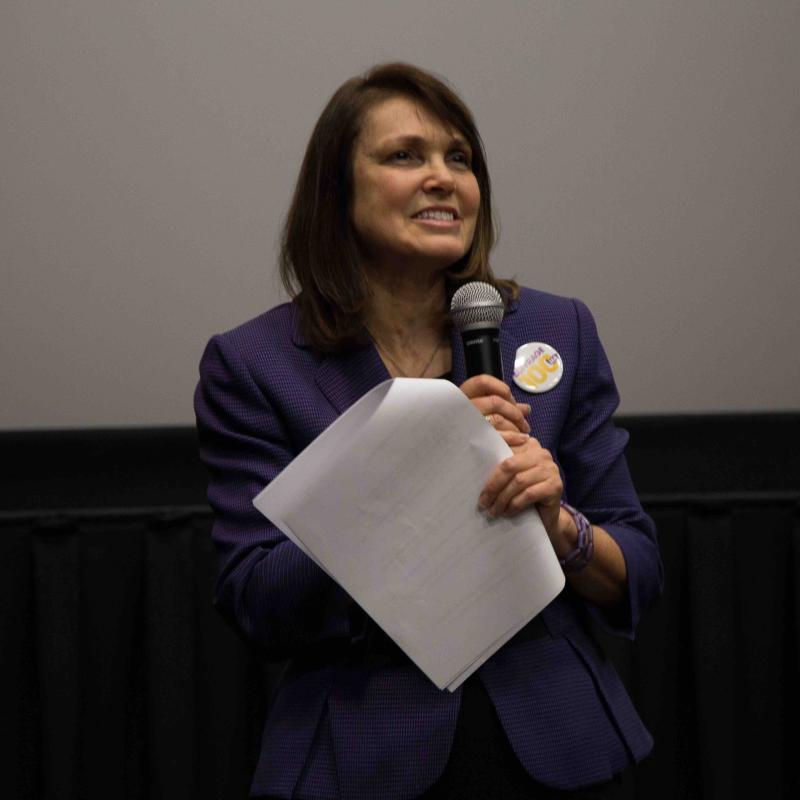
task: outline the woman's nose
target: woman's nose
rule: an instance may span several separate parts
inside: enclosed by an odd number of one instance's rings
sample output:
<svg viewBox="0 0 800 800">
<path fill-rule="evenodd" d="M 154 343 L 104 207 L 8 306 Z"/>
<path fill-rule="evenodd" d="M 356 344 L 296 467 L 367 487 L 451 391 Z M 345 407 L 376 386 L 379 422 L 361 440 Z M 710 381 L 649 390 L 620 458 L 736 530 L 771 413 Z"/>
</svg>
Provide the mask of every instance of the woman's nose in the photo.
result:
<svg viewBox="0 0 800 800">
<path fill-rule="evenodd" d="M 429 170 L 423 185 L 424 190 L 428 192 L 434 192 L 443 194 L 452 193 L 455 188 L 455 182 L 452 174 L 446 163 L 443 159 L 435 159 L 430 162 Z"/>
</svg>

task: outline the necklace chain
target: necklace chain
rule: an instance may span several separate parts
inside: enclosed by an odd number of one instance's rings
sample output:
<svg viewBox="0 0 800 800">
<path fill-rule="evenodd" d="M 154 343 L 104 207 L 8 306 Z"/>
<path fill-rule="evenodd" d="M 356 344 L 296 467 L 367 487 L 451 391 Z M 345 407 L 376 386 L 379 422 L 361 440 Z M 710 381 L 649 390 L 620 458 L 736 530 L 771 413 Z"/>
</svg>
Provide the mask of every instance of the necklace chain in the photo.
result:
<svg viewBox="0 0 800 800">
<path fill-rule="evenodd" d="M 378 352 L 388 360 L 395 368 L 402 377 L 411 377 L 400 366 L 395 360 L 377 341 L 370 331 L 368 331 Z M 445 337 L 439 339 L 424 368 L 418 377 L 421 378 L 427 373 L 440 349 Z"/>
</svg>

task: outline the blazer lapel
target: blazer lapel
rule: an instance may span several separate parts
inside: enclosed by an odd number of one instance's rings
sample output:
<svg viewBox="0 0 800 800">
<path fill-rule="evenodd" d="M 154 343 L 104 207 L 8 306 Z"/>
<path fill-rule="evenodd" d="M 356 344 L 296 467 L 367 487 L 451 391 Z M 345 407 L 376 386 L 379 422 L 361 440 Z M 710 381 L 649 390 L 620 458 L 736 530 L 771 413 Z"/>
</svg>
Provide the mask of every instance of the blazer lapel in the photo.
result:
<svg viewBox="0 0 800 800">
<path fill-rule="evenodd" d="M 368 344 L 363 348 L 346 354 L 326 357 L 321 363 L 314 378 L 321 391 L 340 415 L 371 389 L 391 378 L 373 344 Z M 453 384 L 459 386 L 467 379 L 463 343 L 460 334 L 454 327 L 451 332 L 452 363 L 451 367 Z M 505 381 L 511 385 L 516 350 L 514 341 L 506 323 L 500 328 L 500 345 Z M 516 311 L 513 305 L 507 312 L 505 322 L 508 323 L 508 315 Z M 295 338 L 295 343 L 304 346 L 298 333 Z"/>
<path fill-rule="evenodd" d="M 359 350 L 341 355 L 329 356 L 323 360 L 314 377 L 320 390 L 334 407 L 339 414 L 344 412 L 367 392 L 390 377 L 374 346 L 370 344 Z"/>
<path fill-rule="evenodd" d="M 515 341 L 507 327 L 501 327 L 500 332 L 500 346 L 504 380 L 512 389 L 514 388 L 513 379 L 514 364 L 516 353 L 516 345 Z"/>
<path fill-rule="evenodd" d="M 327 356 L 321 361 L 315 373 L 314 378 L 321 392 L 340 415 L 371 389 L 390 377 L 374 346 L 370 343 L 360 349 L 343 354 Z M 295 346 L 302 348 L 307 347 L 296 313 L 293 322 L 292 339 Z"/>
</svg>

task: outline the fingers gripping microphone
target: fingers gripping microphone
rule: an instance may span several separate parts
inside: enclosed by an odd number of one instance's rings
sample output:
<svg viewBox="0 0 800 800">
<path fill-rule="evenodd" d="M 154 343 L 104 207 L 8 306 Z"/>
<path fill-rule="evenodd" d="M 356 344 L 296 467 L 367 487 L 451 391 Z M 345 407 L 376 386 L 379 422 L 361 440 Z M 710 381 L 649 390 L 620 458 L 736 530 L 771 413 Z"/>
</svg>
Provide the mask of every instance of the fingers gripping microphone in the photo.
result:
<svg viewBox="0 0 800 800">
<path fill-rule="evenodd" d="M 464 346 L 467 378 L 482 374 L 489 374 L 504 380 L 499 340 L 499 329 L 504 313 L 504 304 L 498 291 L 489 284 L 481 282 L 472 282 L 463 285 L 454 294 L 451 303 L 451 317 L 456 328 L 461 334 Z"/>
</svg>

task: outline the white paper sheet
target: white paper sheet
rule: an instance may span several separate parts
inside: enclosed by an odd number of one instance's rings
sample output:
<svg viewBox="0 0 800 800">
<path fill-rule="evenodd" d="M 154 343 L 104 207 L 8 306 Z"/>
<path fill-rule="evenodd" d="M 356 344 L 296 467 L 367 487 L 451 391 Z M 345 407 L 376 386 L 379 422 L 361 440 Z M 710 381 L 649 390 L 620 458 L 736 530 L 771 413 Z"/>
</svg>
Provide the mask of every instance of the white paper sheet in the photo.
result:
<svg viewBox="0 0 800 800">
<path fill-rule="evenodd" d="M 255 498 L 253 505 L 333 577 L 438 687 L 453 690 L 540 611 L 564 588 L 564 576 L 537 512 L 531 509 L 513 519 L 490 519 L 476 507 L 479 494 L 494 466 L 512 453 L 503 440 L 457 387 L 443 380 L 397 378 L 381 384 L 358 401 L 307 448 Z"/>
</svg>

